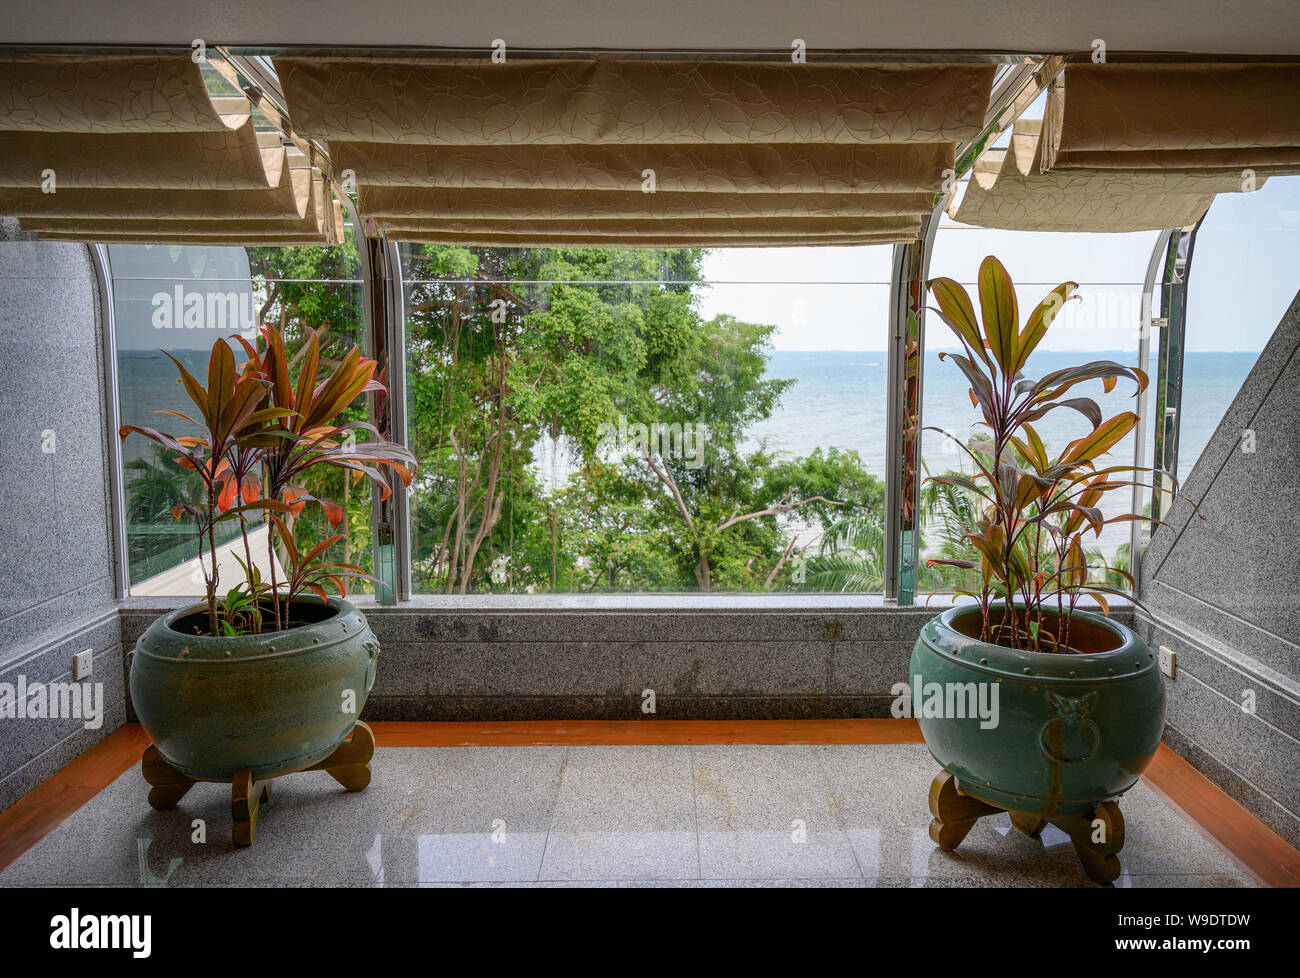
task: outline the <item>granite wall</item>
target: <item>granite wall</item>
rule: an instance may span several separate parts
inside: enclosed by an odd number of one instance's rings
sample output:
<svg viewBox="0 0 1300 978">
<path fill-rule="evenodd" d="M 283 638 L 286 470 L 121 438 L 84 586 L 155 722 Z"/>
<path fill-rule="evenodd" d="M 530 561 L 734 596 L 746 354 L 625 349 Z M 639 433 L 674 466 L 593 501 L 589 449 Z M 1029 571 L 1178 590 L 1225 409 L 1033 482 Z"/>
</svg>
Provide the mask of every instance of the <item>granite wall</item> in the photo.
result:
<svg viewBox="0 0 1300 978">
<path fill-rule="evenodd" d="M 938 599 L 930 607 L 894 608 L 870 596 L 723 595 L 690 597 L 636 596 L 417 598 L 396 608 L 358 601 L 382 644 L 376 683 L 362 718 L 384 720 L 520 720 L 647 719 L 645 690 L 654 691 L 654 719 L 769 719 L 889 717 L 894 683 L 907 682 L 912 648 L 923 624 L 947 606 Z M 144 598 L 126 601 L 122 614 L 122 639 L 129 650 L 153 619 L 173 606 Z M 1116 618 L 1131 624 L 1129 610 L 1117 607 Z"/>
<path fill-rule="evenodd" d="M 719 597 L 713 607 L 686 609 L 669 598 L 575 599 L 569 607 L 539 607 L 538 599 L 484 597 L 447 606 L 437 598 L 418 599 L 394 608 L 359 601 L 382 646 L 376 682 L 362 715 L 367 720 L 516 720 L 649 719 L 643 708 L 645 690 L 654 690 L 654 718 L 711 719 L 889 716 L 890 686 L 907 680 L 911 649 L 920 628 L 937 610 L 869 607 L 870 598 L 843 602 L 842 607 L 814 610 L 808 602 L 784 603 L 778 598 Z M 127 650 L 167 605 L 148 599 L 130 599 L 122 610 L 122 640 Z"/>
<path fill-rule="evenodd" d="M 98 728 L 87 728 L 81 719 L 0 718 L 0 810 L 13 802 L 123 722 L 125 711 L 121 664 L 121 634 L 112 584 L 107 487 L 105 404 L 97 285 L 86 247 L 26 240 L 7 222 L 0 226 L 0 451 L 5 470 L 0 475 L 0 698 L 16 695 L 19 683 L 70 682 L 73 654 L 91 648 L 96 656 L 91 682 L 101 682 L 106 715 Z"/>
<path fill-rule="evenodd" d="M 1177 677 L 1167 680 L 1169 707 L 1166 741 L 1212 780 L 1294 844 L 1300 844 L 1300 530 L 1300 298 L 1296 297 L 1191 473 L 1175 505 L 1143 556 L 1140 597 L 1155 618 L 1142 626 L 1152 647 L 1164 645 L 1177 653 Z"/>
</svg>

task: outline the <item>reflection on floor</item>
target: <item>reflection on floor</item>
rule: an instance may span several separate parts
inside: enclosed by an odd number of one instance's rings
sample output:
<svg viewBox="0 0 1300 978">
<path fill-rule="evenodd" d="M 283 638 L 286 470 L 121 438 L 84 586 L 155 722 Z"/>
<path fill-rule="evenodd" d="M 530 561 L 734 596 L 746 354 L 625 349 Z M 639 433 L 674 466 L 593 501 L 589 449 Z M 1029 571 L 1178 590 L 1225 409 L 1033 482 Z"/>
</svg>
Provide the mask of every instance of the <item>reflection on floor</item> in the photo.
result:
<svg viewBox="0 0 1300 978">
<path fill-rule="evenodd" d="M 0 885 L 282 886 L 527 885 L 1090 886 L 1065 835 L 1050 826 L 1039 841 L 1023 837 L 1004 815 L 981 820 L 955 853 L 939 851 L 928 837 L 927 791 L 936 768 L 923 744 L 882 745 L 548 746 L 378 749 L 372 783 L 362 794 L 347 794 L 325 773 L 294 775 L 275 782 L 272 802 L 263 808 L 254 847 L 239 850 L 230 843 L 229 785 L 199 784 L 173 812 L 152 812 L 138 766 L 127 771 L 0 874 Z M 1250 879 L 1141 782 L 1120 800 L 1128 831 L 1118 886 L 1252 886 Z"/>
</svg>

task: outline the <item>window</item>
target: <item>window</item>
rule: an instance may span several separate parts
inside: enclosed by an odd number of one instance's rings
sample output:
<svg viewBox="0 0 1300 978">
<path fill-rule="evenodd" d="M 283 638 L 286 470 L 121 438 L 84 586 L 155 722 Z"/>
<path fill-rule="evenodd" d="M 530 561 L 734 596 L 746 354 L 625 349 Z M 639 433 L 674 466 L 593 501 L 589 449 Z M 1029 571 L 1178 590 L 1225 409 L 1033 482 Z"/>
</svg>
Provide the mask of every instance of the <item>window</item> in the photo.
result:
<svg viewBox="0 0 1300 978">
<path fill-rule="evenodd" d="M 247 359 L 235 336 L 256 342 L 261 324 L 274 324 L 283 331 L 291 357 L 300 352 L 309 329 L 321 329 L 325 359 L 365 340 L 361 270 L 349 233 L 348 243 L 334 248 L 253 248 L 164 245 L 109 245 L 108 254 L 113 290 L 120 423 L 145 425 L 182 436 L 198 431 L 178 418 L 153 414 L 165 409 L 191 415 L 194 407 L 178 382 L 176 367 L 163 351 L 172 355 L 202 382 L 214 338 L 226 338 L 240 364 Z M 130 592 L 135 595 L 200 594 L 205 587 L 192 520 L 174 518 L 172 508 L 200 500 L 200 476 L 177 465 L 165 450 L 140 436 L 130 436 L 121 446 Z M 342 533 L 330 556 L 372 570 L 369 487 L 358 490 L 337 470 L 326 470 L 305 488 L 314 496 L 341 503 L 346 518 L 332 527 L 320 506 L 308 506 L 300 516 L 299 547 Z M 267 532 L 258 516 L 250 516 L 250 552 L 244 552 L 236 522 L 218 524 L 219 578 L 232 584 L 242 576 L 237 559 L 252 559 L 268 572 Z M 365 400 L 359 399 L 347 412 L 348 419 L 365 419 Z"/>
<path fill-rule="evenodd" d="M 880 590 L 883 488 L 886 345 L 890 248 L 698 250 L 478 249 L 413 244 L 402 246 L 407 352 L 408 437 L 422 467 L 411 497 L 413 589 L 418 592 L 555 592 Z"/>
<path fill-rule="evenodd" d="M 969 227 L 944 218 L 937 229 L 929 275 L 951 277 L 965 286 L 978 310 L 977 277 L 979 264 L 987 254 L 998 256 L 1015 282 L 1021 322 L 1051 289 L 1065 280 L 1079 282 L 1078 299 L 1066 304 L 1026 366 L 1025 376 L 1039 376 L 1063 366 L 1103 359 L 1137 367 L 1138 339 L 1143 316 L 1144 275 L 1159 232 L 1100 234 L 1008 231 Z M 968 398 L 965 378 L 953 363 L 940 361 L 938 353 L 961 347 L 938 316 L 928 316 L 927 323 L 922 424 L 942 429 L 965 444 L 979 415 Z M 971 501 L 958 490 L 931 484 L 922 486 L 922 558 L 964 550 L 954 523 Z M 952 439 L 929 429 L 923 435 L 923 475 L 972 470 L 969 460 Z M 1048 415 L 1035 425 L 1051 453 L 1090 429 L 1087 420 L 1065 409 Z M 1076 387 L 1077 395 L 1096 399 L 1105 417 L 1136 409 L 1133 383 L 1121 381 L 1109 395 L 1098 381 Z M 1127 570 L 1130 523 L 1107 526 L 1094 544 L 1093 559 Z M 922 564 L 921 590 L 945 590 L 965 585 L 964 572 L 945 567 L 924 568 Z M 1115 464 L 1132 464 L 1136 448 L 1132 433 L 1110 451 Z M 1129 511 L 1131 496 L 1117 491 L 1104 498 L 1103 509 L 1111 515 Z M 1154 358 L 1143 368 L 1154 378 Z"/>
<path fill-rule="evenodd" d="M 1253 193 L 1219 195 L 1198 227 L 1188 277 L 1182 379 L 1183 395 L 1178 413 L 1177 477 L 1185 481 L 1262 350 L 1296 296 L 1300 278 L 1300 177 L 1272 177 Z"/>
</svg>

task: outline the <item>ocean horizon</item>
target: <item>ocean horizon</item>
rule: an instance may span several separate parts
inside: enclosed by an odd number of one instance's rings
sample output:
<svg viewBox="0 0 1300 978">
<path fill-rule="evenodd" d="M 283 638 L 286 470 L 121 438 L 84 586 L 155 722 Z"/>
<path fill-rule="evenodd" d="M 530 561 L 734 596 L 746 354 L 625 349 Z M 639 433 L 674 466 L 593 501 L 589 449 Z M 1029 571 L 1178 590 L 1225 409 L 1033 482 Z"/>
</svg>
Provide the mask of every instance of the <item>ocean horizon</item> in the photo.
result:
<svg viewBox="0 0 1300 978">
<path fill-rule="evenodd" d="M 870 473 L 885 478 L 887 354 L 882 350 L 769 350 L 765 378 L 794 380 L 769 418 L 750 427 L 742 444 L 750 451 L 762 444 L 784 458 L 806 456 L 818 447 L 857 451 Z M 1258 353 L 1196 351 L 1184 356 L 1184 390 L 1195 395 L 1184 399 L 1178 472 L 1180 483 L 1185 480 L 1255 362 Z M 188 402 L 176 381 L 174 365 L 155 350 L 118 350 L 122 422 L 150 425 L 149 412 L 163 407 L 184 410 Z M 939 361 L 938 351 L 929 351 L 924 364 L 923 426 L 941 428 L 964 440 L 978 417 L 969 400 L 965 378 L 954 364 Z M 1133 366 L 1135 351 L 1040 351 L 1031 356 L 1025 375 L 1038 377 L 1052 370 L 1090 360 L 1110 359 Z M 1035 424 L 1050 449 L 1058 448 L 1087 431 L 1087 421 L 1070 410 L 1062 408 Z M 960 467 L 964 455 L 947 439 L 932 430 L 923 435 L 923 461 L 930 475 Z M 1083 383 L 1073 393 L 1096 399 L 1107 417 L 1134 408 L 1133 383 L 1122 380 L 1110 394 L 1103 394 L 1100 382 Z M 555 457 L 555 447 L 544 438 L 535 452 L 535 467 L 543 481 L 554 483 L 567 478 L 568 460 Z M 1107 554 L 1129 539 L 1128 524 L 1107 529 L 1099 543 Z M 1133 439 L 1131 435 L 1111 450 L 1113 460 L 1133 460 Z M 132 438 L 124 446 L 125 461 L 148 454 L 144 441 Z M 192 370 L 202 370 L 207 351 L 188 351 L 180 357 Z M 1128 493 L 1115 493 L 1105 508 L 1114 513 L 1127 509 L 1131 501 Z M 1154 408 L 1154 392 L 1148 388 L 1148 413 Z M 1146 368 L 1154 381 L 1156 364 L 1153 357 Z"/>
<path fill-rule="evenodd" d="M 757 448 L 760 442 L 787 457 L 807 456 L 816 446 L 858 451 L 868 471 L 885 478 L 887 361 L 885 351 L 771 351 L 765 377 L 795 380 L 770 418 L 753 426 L 747 434 L 746 447 Z M 1257 359 L 1259 353 L 1196 351 L 1184 355 L 1184 391 L 1195 395 L 1183 398 L 1177 478 L 1183 483 Z M 969 385 L 957 365 L 939 360 L 939 350 L 927 351 L 923 368 L 922 427 L 938 427 L 965 441 L 979 417 L 968 396 Z M 1033 378 L 1073 364 L 1107 359 L 1135 367 L 1136 351 L 1038 351 L 1031 357 L 1024 374 Z M 1059 449 L 1088 430 L 1088 421 L 1070 409 L 1059 409 L 1034 425 L 1050 449 Z M 930 475 L 959 468 L 966 455 L 951 441 L 935 431 L 924 431 L 922 459 Z M 1082 383 L 1070 394 L 1096 399 L 1105 417 L 1134 409 L 1134 383 L 1121 380 L 1110 394 L 1104 393 L 1100 381 Z M 1128 523 L 1105 530 L 1099 545 L 1108 555 L 1131 537 Z M 1109 457 L 1117 463 L 1134 459 L 1132 434 L 1114 447 Z M 1112 515 L 1128 510 L 1132 496 L 1119 492 L 1112 494 L 1104 508 Z M 1147 417 L 1154 409 L 1154 388 L 1147 387 Z M 1146 367 L 1154 385 L 1157 364 L 1153 356 Z"/>
</svg>

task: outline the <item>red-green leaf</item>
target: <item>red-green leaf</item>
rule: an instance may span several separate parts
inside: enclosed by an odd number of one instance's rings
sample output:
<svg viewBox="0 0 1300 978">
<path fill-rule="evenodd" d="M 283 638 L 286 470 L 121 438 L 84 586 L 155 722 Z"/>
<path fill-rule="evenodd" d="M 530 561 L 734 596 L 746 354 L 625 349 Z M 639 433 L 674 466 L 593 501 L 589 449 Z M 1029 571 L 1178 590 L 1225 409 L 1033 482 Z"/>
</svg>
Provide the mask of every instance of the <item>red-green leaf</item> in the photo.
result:
<svg viewBox="0 0 1300 978">
<path fill-rule="evenodd" d="M 991 352 L 1006 375 L 1013 375 L 1016 371 L 1019 330 L 1018 306 L 1014 286 L 1003 265 L 993 256 L 987 256 L 981 264 L 979 272 L 978 283 L 984 329 Z"/>
</svg>

